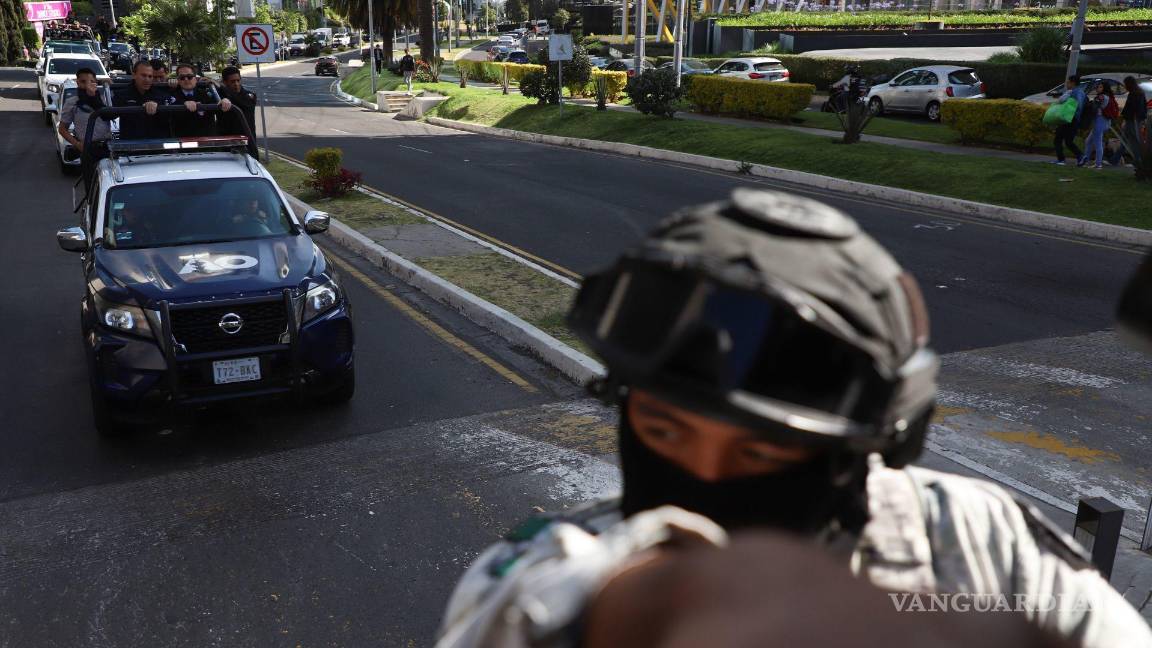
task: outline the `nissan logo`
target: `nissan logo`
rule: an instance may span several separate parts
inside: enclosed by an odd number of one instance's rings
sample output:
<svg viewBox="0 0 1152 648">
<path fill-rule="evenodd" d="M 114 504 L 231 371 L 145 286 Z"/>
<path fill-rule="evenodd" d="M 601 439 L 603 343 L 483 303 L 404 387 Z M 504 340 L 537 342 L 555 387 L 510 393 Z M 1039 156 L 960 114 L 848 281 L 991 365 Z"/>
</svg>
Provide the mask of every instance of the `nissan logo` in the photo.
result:
<svg viewBox="0 0 1152 648">
<path fill-rule="evenodd" d="M 223 332 L 230 335 L 238 333 L 241 329 L 244 323 L 241 317 L 235 313 L 228 313 L 223 315 L 218 325 Z"/>
</svg>

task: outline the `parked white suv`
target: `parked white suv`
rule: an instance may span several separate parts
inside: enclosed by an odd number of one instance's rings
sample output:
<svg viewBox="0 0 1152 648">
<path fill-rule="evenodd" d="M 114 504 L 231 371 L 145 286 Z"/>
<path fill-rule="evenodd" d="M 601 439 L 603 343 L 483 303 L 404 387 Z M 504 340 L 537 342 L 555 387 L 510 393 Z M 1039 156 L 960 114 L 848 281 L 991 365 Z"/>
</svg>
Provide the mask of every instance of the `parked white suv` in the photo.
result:
<svg viewBox="0 0 1152 648">
<path fill-rule="evenodd" d="M 736 58 L 728 59 L 715 70 L 714 75 L 773 82 L 788 82 L 791 74 L 778 59 L 767 57 L 751 57 L 749 58 Z"/>
</svg>

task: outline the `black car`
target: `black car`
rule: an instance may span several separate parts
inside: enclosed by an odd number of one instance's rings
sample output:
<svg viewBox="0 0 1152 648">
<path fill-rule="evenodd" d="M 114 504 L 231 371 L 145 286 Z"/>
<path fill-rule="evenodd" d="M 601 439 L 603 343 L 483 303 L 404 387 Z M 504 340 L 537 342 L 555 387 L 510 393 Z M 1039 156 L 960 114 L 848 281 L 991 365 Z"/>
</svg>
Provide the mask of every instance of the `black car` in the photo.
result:
<svg viewBox="0 0 1152 648">
<path fill-rule="evenodd" d="M 315 76 L 321 76 L 326 75 L 339 76 L 338 71 L 338 62 L 336 58 L 331 56 L 324 56 L 317 59 L 315 66 Z"/>
</svg>

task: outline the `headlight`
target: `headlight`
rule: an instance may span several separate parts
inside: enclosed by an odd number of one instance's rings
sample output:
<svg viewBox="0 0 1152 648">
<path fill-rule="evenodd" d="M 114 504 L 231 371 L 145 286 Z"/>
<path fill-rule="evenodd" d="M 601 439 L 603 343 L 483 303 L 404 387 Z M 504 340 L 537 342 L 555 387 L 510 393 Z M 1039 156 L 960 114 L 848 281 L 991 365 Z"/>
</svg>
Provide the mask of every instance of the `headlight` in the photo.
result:
<svg viewBox="0 0 1152 648">
<path fill-rule="evenodd" d="M 58 93 L 60 90 L 60 85 L 53 83 L 47 84 L 47 88 L 50 93 Z"/>
<path fill-rule="evenodd" d="M 340 293 L 337 285 L 334 281 L 330 280 L 322 284 L 313 285 L 307 292 L 304 299 L 304 305 L 301 324 L 306 323 L 325 313 L 340 302 Z"/>
<path fill-rule="evenodd" d="M 144 311 L 140 307 L 115 303 L 106 301 L 97 296 L 94 300 L 100 323 L 111 329 L 146 337 L 153 337 L 151 327 Z"/>
</svg>

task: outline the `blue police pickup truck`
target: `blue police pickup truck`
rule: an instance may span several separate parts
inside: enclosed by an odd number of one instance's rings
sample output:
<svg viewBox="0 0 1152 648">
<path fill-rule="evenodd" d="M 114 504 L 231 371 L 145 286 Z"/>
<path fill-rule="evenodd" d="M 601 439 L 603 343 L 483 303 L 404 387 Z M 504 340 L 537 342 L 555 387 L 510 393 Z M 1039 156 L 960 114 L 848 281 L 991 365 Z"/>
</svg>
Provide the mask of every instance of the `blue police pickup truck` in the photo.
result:
<svg viewBox="0 0 1152 648">
<path fill-rule="evenodd" d="M 57 232 L 62 249 L 80 254 L 85 284 L 81 308 L 81 330 L 87 358 L 95 426 L 103 434 L 116 434 L 139 423 L 152 422 L 175 409 L 200 407 L 219 401 L 295 394 L 309 401 L 340 402 L 351 398 L 355 388 L 353 331 L 348 300 L 319 247 L 310 237 L 329 228 L 328 214 L 312 211 L 298 218 L 268 171 L 246 152 L 246 137 L 214 137 L 161 140 L 112 141 L 109 156 L 86 171 L 81 225 Z"/>
</svg>

